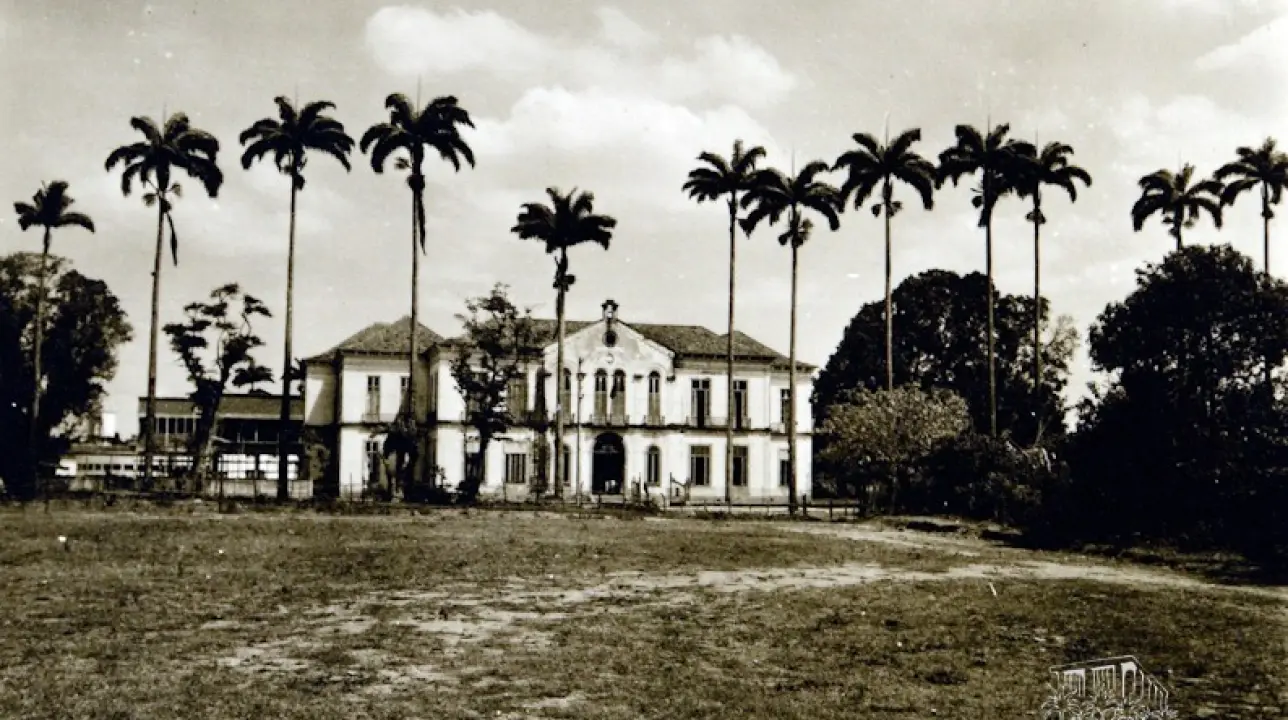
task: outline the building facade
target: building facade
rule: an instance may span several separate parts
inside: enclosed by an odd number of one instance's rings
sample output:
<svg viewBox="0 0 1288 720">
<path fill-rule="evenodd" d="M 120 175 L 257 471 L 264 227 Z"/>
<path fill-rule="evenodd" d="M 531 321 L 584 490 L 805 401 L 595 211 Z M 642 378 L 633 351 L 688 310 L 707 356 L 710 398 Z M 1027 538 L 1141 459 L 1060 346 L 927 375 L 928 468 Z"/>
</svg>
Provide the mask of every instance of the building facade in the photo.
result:
<svg viewBox="0 0 1288 720">
<path fill-rule="evenodd" d="M 726 337 L 698 326 L 622 322 L 611 299 L 597 322 L 567 321 L 565 335 L 565 370 L 560 397 L 555 396 L 556 345 L 554 320 L 534 320 L 539 341 L 521 381 L 513 383 L 505 399 L 518 423 L 488 445 L 482 493 L 522 500 L 552 478 L 553 419 L 557 408 L 564 409 L 564 488 L 582 496 L 646 496 L 671 502 L 786 502 L 788 465 L 786 426 L 789 400 L 788 358 L 741 333 L 735 335 L 734 403 L 728 407 L 726 389 Z M 406 347 L 410 322 L 406 318 L 394 324 L 371 326 L 306 363 L 305 423 L 328 441 L 334 483 L 341 497 L 353 497 L 385 481 L 392 468 L 382 452 L 385 430 L 404 403 L 409 367 Z M 454 489 L 477 466 L 472 460 L 479 447 L 477 431 L 466 423 L 466 403 L 451 374 L 451 364 L 462 344 L 421 327 L 419 339 L 425 349 L 417 363 L 416 413 L 426 427 L 419 477 Z M 811 495 L 812 416 L 809 405 L 814 367 L 798 363 L 796 402 L 798 495 Z M 726 425 L 734 426 L 732 487 L 725 488 Z"/>
</svg>

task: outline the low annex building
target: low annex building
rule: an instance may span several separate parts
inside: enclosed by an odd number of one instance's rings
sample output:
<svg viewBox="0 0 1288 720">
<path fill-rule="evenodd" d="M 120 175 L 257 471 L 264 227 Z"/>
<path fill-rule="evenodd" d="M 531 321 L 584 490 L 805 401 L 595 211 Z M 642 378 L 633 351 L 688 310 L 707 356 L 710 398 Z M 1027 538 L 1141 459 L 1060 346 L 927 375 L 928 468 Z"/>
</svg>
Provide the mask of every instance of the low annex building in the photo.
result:
<svg viewBox="0 0 1288 720">
<path fill-rule="evenodd" d="M 565 370 L 560 401 L 555 400 L 556 321 L 535 319 L 538 351 L 522 382 L 515 382 L 507 394 L 521 422 L 489 444 L 482 493 L 515 499 L 526 498 L 536 479 L 552 477 L 553 418 L 557 407 L 564 407 L 564 486 L 582 495 L 664 497 L 672 501 L 786 501 L 789 466 L 785 429 L 789 398 L 788 358 L 740 332 L 735 333 L 734 404 L 726 407 L 726 336 L 700 326 L 632 323 L 618 319 L 616 302 L 608 300 L 598 321 L 566 321 Z M 305 423 L 329 448 L 330 485 L 343 497 L 356 497 L 384 482 L 391 466 L 382 453 L 385 429 L 397 416 L 407 389 L 409 317 L 392 324 L 373 324 L 306 362 Z M 478 451 L 477 433 L 465 423 L 466 404 L 449 370 L 459 344 L 421 326 L 418 331 L 417 416 L 428 430 L 418 477 L 453 489 L 473 466 L 468 457 Z M 811 392 L 814 367 L 798 362 L 796 402 L 798 495 L 811 495 Z M 725 424 L 734 426 L 733 485 L 725 495 Z"/>
</svg>

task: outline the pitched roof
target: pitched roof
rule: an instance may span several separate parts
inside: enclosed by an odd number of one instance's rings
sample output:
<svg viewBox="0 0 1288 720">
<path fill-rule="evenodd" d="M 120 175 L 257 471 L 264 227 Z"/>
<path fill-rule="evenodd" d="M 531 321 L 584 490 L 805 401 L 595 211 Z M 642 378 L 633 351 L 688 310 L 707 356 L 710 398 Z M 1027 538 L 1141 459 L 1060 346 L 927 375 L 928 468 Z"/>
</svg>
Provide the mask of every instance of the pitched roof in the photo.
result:
<svg viewBox="0 0 1288 720">
<path fill-rule="evenodd" d="M 406 355 L 410 340 L 409 331 L 411 324 L 410 316 L 406 316 L 393 323 L 375 323 L 349 337 L 330 349 L 318 355 L 305 359 L 306 363 L 318 363 L 332 361 L 338 354 L 353 355 Z M 418 322 L 417 336 L 418 346 L 423 351 L 443 341 L 443 337 Z"/>
<path fill-rule="evenodd" d="M 680 358 L 702 359 L 727 357 L 727 335 L 714 332 L 702 326 L 641 323 L 619 321 L 648 339 L 672 351 Z M 775 367 L 785 369 L 789 367 L 789 359 L 771 348 L 740 331 L 734 331 L 734 349 L 735 359 L 769 362 Z M 543 347 L 556 342 L 557 320 L 545 318 L 533 318 L 533 324 L 537 347 Z M 571 335 L 597 322 L 578 320 L 566 320 L 565 325 L 565 335 Z M 815 367 L 797 360 L 797 369 L 810 373 Z M 459 336 L 445 342 L 449 344 L 459 342 L 463 339 Z"/>
<path fill-rule="evenodd" d="M 279 419 L 281 395 L 264 393 L 230 393 L 224 395 L 220 403 L 219 416 L 223 418 Z M 195 411 L 195 403 L 187 397 L 157 397 L 157 416 L 192 416 Z M 293 419 L 304 419 L 304 399 L 298 395 L 291 398 L 291 415 Z M 146 413 L 146 398 L 139 398 L 138 410 L 140 417 Z"/>
</svg>

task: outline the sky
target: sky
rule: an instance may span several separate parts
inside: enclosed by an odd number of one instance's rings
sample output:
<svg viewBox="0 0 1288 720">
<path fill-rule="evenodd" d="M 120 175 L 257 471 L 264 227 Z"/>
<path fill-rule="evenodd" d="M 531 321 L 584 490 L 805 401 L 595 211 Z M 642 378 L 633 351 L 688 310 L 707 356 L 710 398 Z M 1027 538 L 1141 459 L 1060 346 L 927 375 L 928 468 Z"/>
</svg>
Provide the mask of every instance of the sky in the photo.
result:
<svg viewBox="0 0 1288 720">
<path fill-rule="evenodd" d="M 154 214 L 102 167 L 111 149 L 137 140 L 128 118 L 181 110 L 224 143 L 218 159 L 228 178 L 217 199 L 201 197 L 192 181 L 174 213 L 181 242 L 177 268 L 167 258 L 162 273 L 162 323 L 179 320 L 184 305 L 233 280 L 266 302 L 276 317 L 258 329 L 267 344 L 258 359 L 276 369 L 281 366 L 289 183 L 269 165 L 242 171 L 237 134 L 260 117 L 275 116 L 274 96 L 331 100 L 352 136 L 383 120 L 385 95 L 456 96 L 477 124 L 463 135 L 478 156 L 475 169 L 430 162 L 427 188 L 428 252 L 421 265 L 421 321 L 442 335 L 456 334 L 465 300 L 504 282 L 515 300 L 544 318 L 554 315 L 553 266 L 539 242 L 519 240 L 509 232 L 522 203 L 543 200 L 547 186 L 594 191 L 597 209 L 620 221 L 609 251 L 587 246 L 571 252 L 577 282 L 568 299 L 569 318 L 595 319 L 605 298 L 615 298 L 625 321 L 701 324 L 724 333 L 727 309 L 727 218 L 722 206 L 689 201 L 680 189 L 699 151 L 729 152 L 735 139 L 765 146 L 775 168 L 833 159 L 853 146 L 852 133 L 922 128 L 921 154 L 933 158 L 952 142 L 954 125 L 1008 122 L 1018 138 L 1068 142 L 1095 182 L 1076 201 L 1049 195 L 1043 252 L 1043 293 L 1084 331 L 1106 305 L 1132 292 L 1137 267 L 1161 260 L 1175 244 L 1157 221 L 1135 234 L 1128 217 L 1140 175 L 1188 161 L 1206 175 L 1245 146 L 1288 131 L 1288 3 L 1283 0 L 815 0 L 806 4 L 743 0 L 531 3 L 518 0 L 392 4 L 370 0 L 170 0 L 0 0 L 0 148 L 0 197 L 27 200 L 43 182 L 62 178 L 99 232 L 68 230 L 54 237 L 55 252 L 110 284 L 135 326 L 135 341 L 123 348 L 107 406 L 123 435 L 136 431 L 136 399 L 145 393 Z M 380 176 L 360 157 L 349 174 L 328 158 L 316 157 L 299 202 L 295 343 L 298 357 L 320 352 L 367 325 L 406 316 L 410 299 L 410 202 L 404 180 L 391 170 Z M 856 310 L 883 294 L 881 222 L 851 210 L 836 233 L 821 228 L 801 251 L 798 356 L 821 367 Z M 984 270 L 984 248 L 967 188 L 947 185 L 928 213 L 902 188 L 906 208 L 894 225 L 894 281 L 928 269 Z M 739 241 L 738 328 L 785 353 L 789 350 L 790 260 L 772 232 Z M 1003 293 L 1032 293 L 1032 238 L 1020 200 L 1002 202 L 995 226 L 995 278 Z M 1221 232 L 1204 225 L 1186 233 L 1187 242 L 1228 242 L 1260 261 L 1260 222 L 1251 197 L 1233 207 Z M 186 395 L 189 383 L 161 336 L 159 394 Z M 12 214 L 0 215 L 0 253 L 40 249 L 38 232 L 21 233 Z M 1071 393 L 1095 378 L 1082 345 L 1078 351 Z"/>
</svg>

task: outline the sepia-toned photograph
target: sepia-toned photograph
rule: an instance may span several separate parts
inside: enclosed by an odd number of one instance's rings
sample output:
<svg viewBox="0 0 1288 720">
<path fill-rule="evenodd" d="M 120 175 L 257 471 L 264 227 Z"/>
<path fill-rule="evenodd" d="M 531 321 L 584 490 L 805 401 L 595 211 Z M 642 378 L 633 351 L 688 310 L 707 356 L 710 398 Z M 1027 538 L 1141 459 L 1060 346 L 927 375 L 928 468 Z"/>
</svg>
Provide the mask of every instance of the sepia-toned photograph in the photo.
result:
<svg viewBox="0 0 1288 720">
<path fill-rule="evenodd" d="M 1278 221 L 1288 183 L 1288 44 L 1288 0 L 652 0 L 0 0 L 0 193 L 13 207 L 0 213 L 0 720 L 810 719 L 1269 720 L 1288 716 L 1288 230 Z"/>
</svg>

